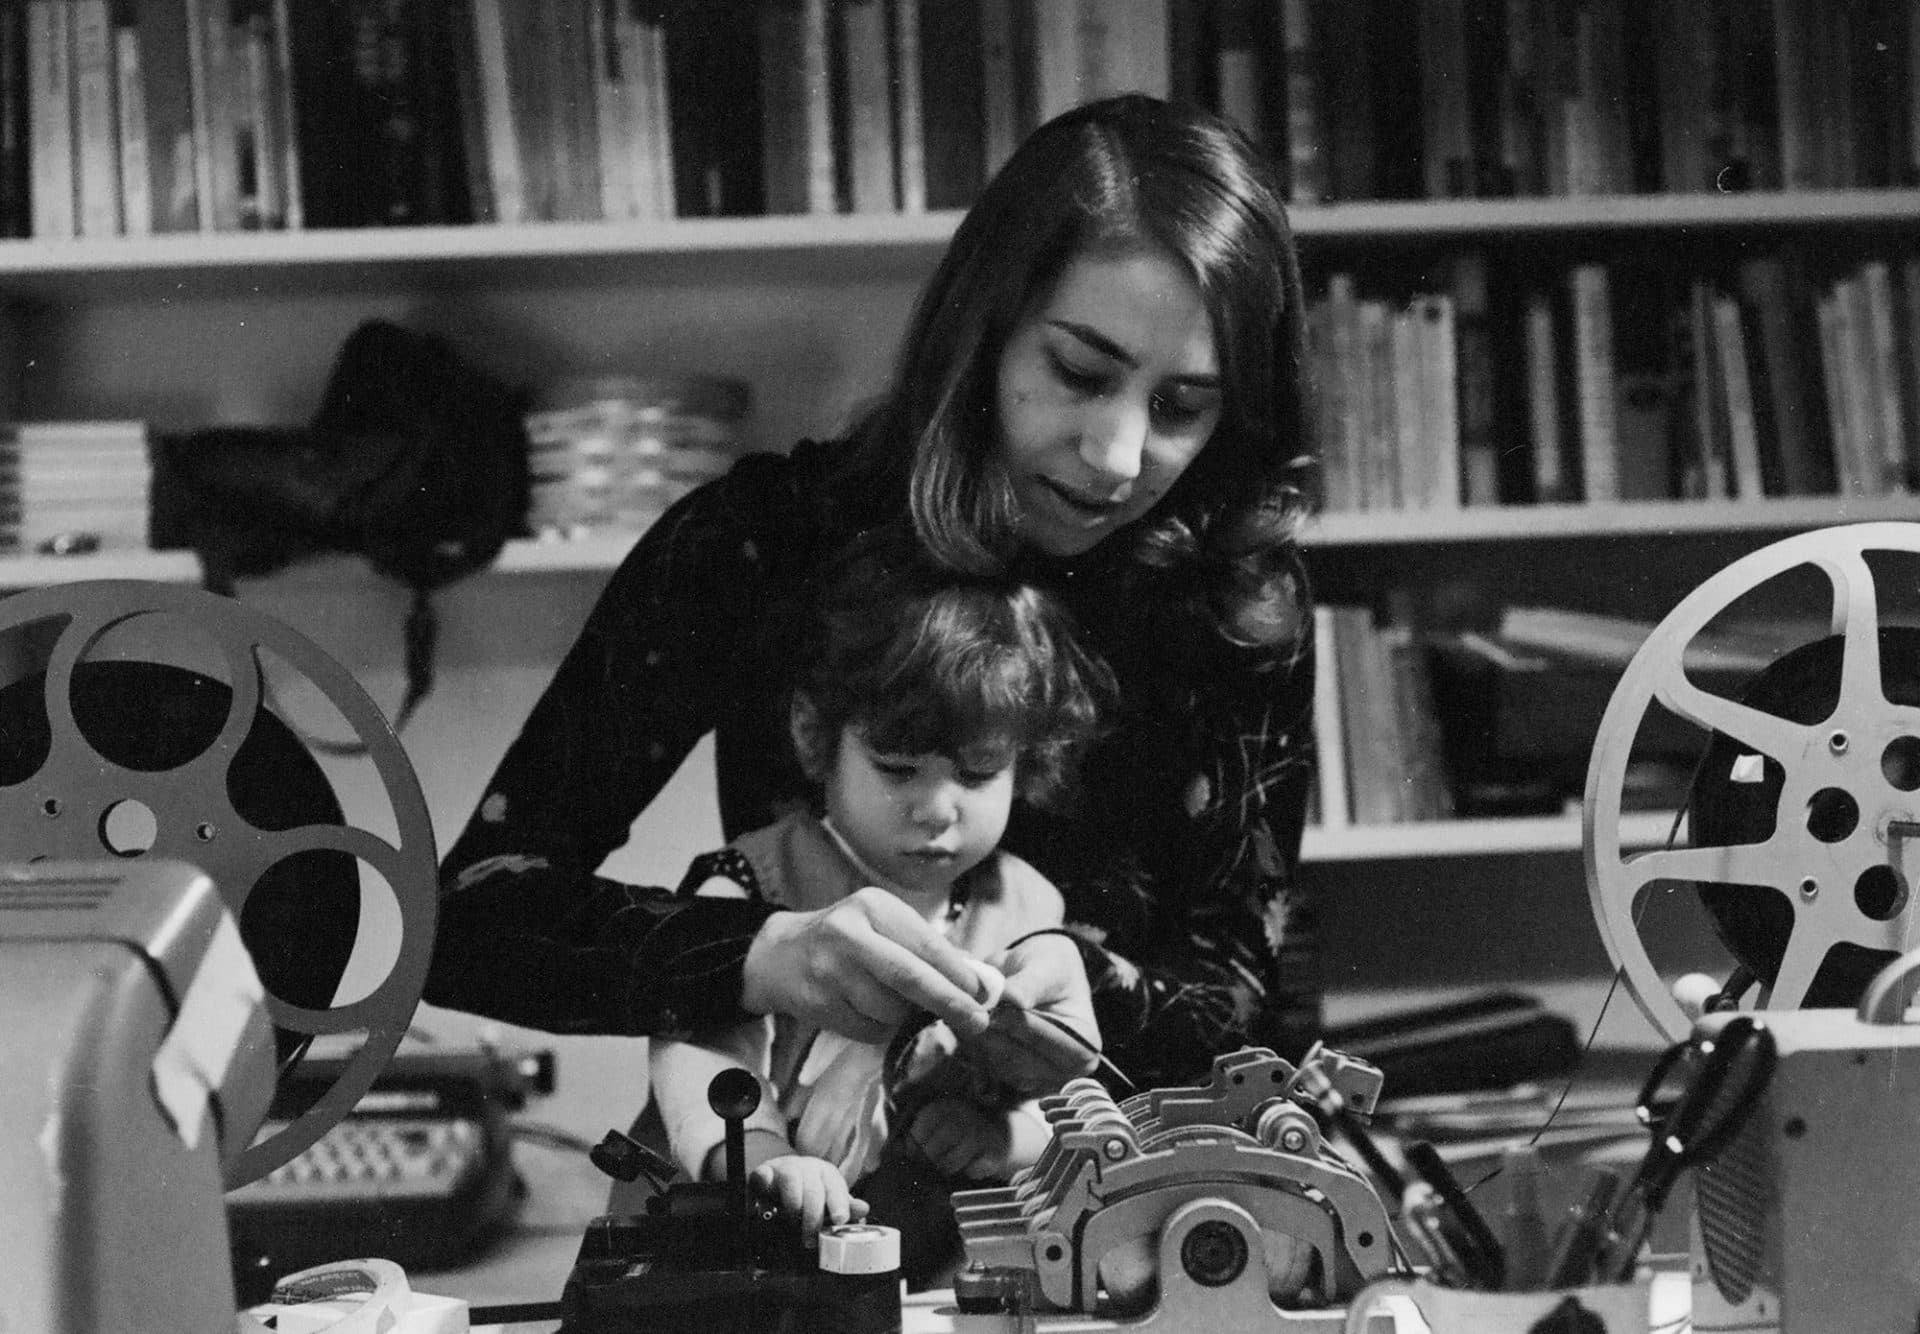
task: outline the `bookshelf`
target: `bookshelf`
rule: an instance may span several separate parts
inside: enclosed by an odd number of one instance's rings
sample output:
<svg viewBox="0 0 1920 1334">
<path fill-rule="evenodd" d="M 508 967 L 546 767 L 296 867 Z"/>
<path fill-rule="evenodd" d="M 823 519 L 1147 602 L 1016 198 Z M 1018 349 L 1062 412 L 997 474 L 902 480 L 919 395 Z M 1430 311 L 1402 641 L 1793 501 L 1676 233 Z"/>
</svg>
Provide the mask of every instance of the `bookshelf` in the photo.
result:
<svg viewBox="0 0 1920 1334">
<path fill-rule="evenodd" d="M 718 372 L 748 380 L 756 397 L 744 444 L 766 450 L 833 429 L 883 378 L 914 293 L 961 215 L 938 206 L 925 210 L 168 233 L 140 236 L 0 240 L 0 409 L 14 416 L 143 418 L 159 429 L 218 423 L 288 423 L 309 415 L 335 348 L 360 320 L 380 316 L 444 333 L 490 369 L 521 384 L 584 371 Z M 1789 533 L 1843 521 L 1920 517 L 1920 499 L 1898 494 L 1499 504 L 1321 514 L 1305 536 L 1322 598 L 1371 600 L 1408 583 L 1429 602 L 1455 580 L 1649 618 L 1731 558 Z M 1461 249 L 1483 250 L 1498 270 L 1560 274 L 1577 262 L 1662 254 L 1681 266 L 1773 247 L 1912 255 L 1920 245 L 1920 189 L 1903 187 L 1567 194 L 1488 198 L 1351 198 L 1295 204 L 1292 215 L 1313 289 L 1341 267 L 1404 289 Z M 568 543 L 513 542 L 493 571 L 449 592 L 443 696 L 423 714 L 417 751 L 442 835 L 449 838 L 516 720 L 632 535 L 610 534 Z M 1334 878 L 1417 877 L 1433 866 L 1471 865 L 1488 884 L 1544 872 L 1562 887 L 1578 883 L 1579 819 L 1553 814 L 1314 830 L 1306 857 Z M 260 594 L 369 672 L 377 696 L 391 699 L 395 664 L 360 646 L 396 643 L 389 597 L 332 563 L 279 575 Z M 0 588 L 89 578 L 199 579 L 197 562 L 182 553 L 0 558 Z M 1663 816 L 1636 817 L 1633 837 L 1650 847 L 1667 833 Z M 530 644 L 515 635 L 533 605 L 551 621 Z M 485 712 L 490 726 L 463 734 L 461 712 Z"/>
</svg>

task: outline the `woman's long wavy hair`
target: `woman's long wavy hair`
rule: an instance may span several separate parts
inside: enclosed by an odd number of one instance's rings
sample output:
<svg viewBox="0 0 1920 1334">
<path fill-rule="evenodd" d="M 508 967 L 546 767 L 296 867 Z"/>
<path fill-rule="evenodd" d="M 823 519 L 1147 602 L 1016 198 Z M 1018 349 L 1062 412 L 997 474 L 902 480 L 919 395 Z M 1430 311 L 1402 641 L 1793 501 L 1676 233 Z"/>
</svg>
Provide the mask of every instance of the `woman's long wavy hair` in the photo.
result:
<svg viewBox="0 0 1920 1334">
<path fill-rule="evenodd" d="M 1159 572 L 1191 612 L 1233 644 L 1282 645 L 1298 642 L 1303 601 L 1291 544 L 1309 507 L 1317 449 L 1312 435 L 1303 293 L 1292 233 L 1276 183 L 1259 150 L 1236 128 L 1207 111 L 1127 94 L 1077 107 L 1036 129 L 987 186 L 962 223 L 916 305 L 890 388 L 857 428 L 850 467 L 871 495 L 905 496 L 918 537 L 933 558 L 960 572 L 1003 570 L 1018 552 L 1017 506 L 1008 483 L 992 464 L 996 441 L 996 373 L 1003 347 L 1023 316 L 1047 296 L 1070 261 L 1082 255 L 1154 248 L 1186 267 L 1210 315 L 1224 387 L 1222 418 L 1213 436 L 1168 495 L 1122 536 L 1139 572 Z"/>
</svg>

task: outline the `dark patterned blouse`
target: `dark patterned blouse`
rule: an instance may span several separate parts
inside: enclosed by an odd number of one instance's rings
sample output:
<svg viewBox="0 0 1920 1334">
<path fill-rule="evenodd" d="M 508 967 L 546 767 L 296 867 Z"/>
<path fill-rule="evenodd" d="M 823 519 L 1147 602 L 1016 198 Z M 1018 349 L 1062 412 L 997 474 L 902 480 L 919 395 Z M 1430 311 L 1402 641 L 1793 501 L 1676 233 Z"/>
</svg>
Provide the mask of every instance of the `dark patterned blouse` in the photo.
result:
<svg viewBox="0 0 1920 1334">
<path fill-rule="evenodd" d="M 443 864 L 443 900 L 428 1001 L 553 1032 L 676 1035 L 738 1020 L 745 949 L 770 909 L 759 903 L 676 898 L 665 888 L 621 885 L 596 872 L 698 740 L 713 731 L 722 828 L 728 838 L 771 821 L 805 792 L 788 750 L 784 697 L 793 615 L 822 559 L 854 527 L 884 516 L 854 511 L 833 473 L 834 446 L 804 442 L 789 455 L 752 455 L 669 510 L 617 569 Z M 1205 628 L 1171 626 L 1159 611 L 1174 602 L 1151 573 L 1105 552 L 1125 545 L 1112 539 L 1076 562 L 1035 561 L 1028 573 L 1057 589 L 1114 671 L 1122 694 L 1108 731 L 1084 760 L 1070 805 L 1045 812 L 1017 805 L 1004 843 L 1055 881 L 1086 962 L 1108 1056 L 1140 1087 L 1182 1082 L 1204 1072 L 1215 1054 L 1255 1042 L 1297 1059 L 1318 1031 L 1320 993 L 1315 910 L 1294 875 L 1312 769 L 1312 650 L 1306 642 L 1283 651 L 1236 649 Z"/>
</svg>

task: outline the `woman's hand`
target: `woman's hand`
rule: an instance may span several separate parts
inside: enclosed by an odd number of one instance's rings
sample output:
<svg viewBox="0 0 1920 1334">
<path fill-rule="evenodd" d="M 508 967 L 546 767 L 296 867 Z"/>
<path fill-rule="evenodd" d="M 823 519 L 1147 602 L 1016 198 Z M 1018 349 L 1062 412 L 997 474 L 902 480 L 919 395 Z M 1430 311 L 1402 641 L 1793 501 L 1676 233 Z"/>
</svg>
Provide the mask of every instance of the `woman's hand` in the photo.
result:
<svg viewBox="0 0 1920 1334">
<path fill-rule="evenodd" d="M 1097 1065 L 1101 1039 L 1082 958 L 1075 943 L 1065 935 L 1050 933 L 1029 937 L 1002 955 L 997 964 L 1006 977 L 1004 995 L 985 1034 L 971 1040 L 975 1060 L 982 1060 L 1000 1082 L 1029 1095 L 1053 1092 L 1069 1079 L 1091 1073 Z M 1073 1031 L 1063 1033 L 1061 1023 Z"/>
<path fill-rule="evenodd" d="M 774 913 L 750 944 L 744 967 L 743 1007 L 751 1013 L 784 1013 L 858 1040 L 882 1041 L 914 1012 L 927 1011 L 950 1024 L 961 1035 L 985 1033 L 991 1017 L 981 1003 L 986 987 L 969 959 L 904 902 L 885 890 L 869 886 L 823 910 Z"/>
</svg>

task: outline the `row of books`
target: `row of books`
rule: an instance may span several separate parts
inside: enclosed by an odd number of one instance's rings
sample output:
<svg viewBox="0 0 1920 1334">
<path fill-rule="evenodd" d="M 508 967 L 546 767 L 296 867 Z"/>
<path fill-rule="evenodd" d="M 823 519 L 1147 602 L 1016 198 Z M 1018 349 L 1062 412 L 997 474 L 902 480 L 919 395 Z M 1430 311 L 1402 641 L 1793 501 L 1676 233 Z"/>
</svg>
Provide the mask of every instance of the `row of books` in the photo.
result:
<svg viewBox="0 0 1920 1334">
<path fill-rule="evenodd" d="M 1316 687 L 1314 717 L 1318 754 L 1317 783 L 1312 799 L 1312 820 L 1324 829 L 1448 818 L 1455 812 L 1442 734 L 1424 642 L 1406 625 L 1378 620 L 1371 608 L 1357 605 L 1320 605 L 1315 608 Z"/>
<path fill-rule="evenodd" d="M 962 207 L 1032 125 L 1081 100 L 1131 88 L 1170 94 L 1168 0 L 328 0 L 0 0 L 0 234 L 56 237 L 269 228 L 663 218 L 677 215 L 899 211 Z"/>
<path fill-rule="evenodd" d="M 1214 31 L 1213 91 L 1220 105 L 1265 139 L 1286 163 L 1293 201 L 1911 186 L 1920 181 L 1920 10 L 1906 0 L 1285 0 L 1223 0 Z"/>
<path fill-rule="evenodd" d="M 1544 281 L 1513 265 L 1489 288 L 1486 255 L 1471 249 L 1449 258 L 1445 289 L 1399 298 L 1357 293 L 1354 274 L 1336 270 L 1310 308 L 1310 339 L 1318 383 L 1324 507 L 1331 512 L 1671 499 L 1739 499 L 1832 494 L 1871 496 L 1920 492 L 1920 255 L 1839 261 L 1819 272 L 1793 250 L 1753 252 L 1703 271 L 1676 259 L 1640 258 L 1576 262 Z"/>
<path fill-rule="evenodd" d="M 1655 623 L 1633 617 L 1553 605 L 1501 605 L 1479 626 L 1424 624 L 1418 612 L 1391 599 L 1384 613 L 1363 605 L 1329 604 L 1315 607 L 1315 725 L 1319 756 L 1311 816 L 1321 828 L 1385 825 L 1465 816 L 1557 813 L 1582 792 L 1597 730 L 1624 670 L 1657 631 Z M 1788 652 L 1832 633 L 1827 622 L 1795 616 L 1760 617 L 1745 612 L 1716 620 L 1683 642 L 1664 640 L 1673 657 L 1663 666 L 1715 694 L 1732 695 Z M 1629 809 L 1673 810 L 1682 804 L 1708 733 L 1664 709 L 1650 709 L 1637 728 L 1623 779 L 1622 802 Z"/>
<path fill-rule="evenodd" d="M 104 550 L 143 550 L 149 546 L 149 498 L 151 471 L 145 423 L 136 421 L 42 421 L 0 425 L 0 552 L 7 554 L 76 554 Z"/>
<path fill-rule="evenodd" d="M 1576 265 L 1559 315 L 1560 293 L 1537 293 L 1530 299 L 1528 357 L 1536 497 L 1584 500 L 1900 494 L 1920 489 L 1920 257 L 1865 259 L 1817 279 L 1789 254 L 1742 259 L 1727 277 L 1675 278 L 1629 265 Z"/>
</svg>

